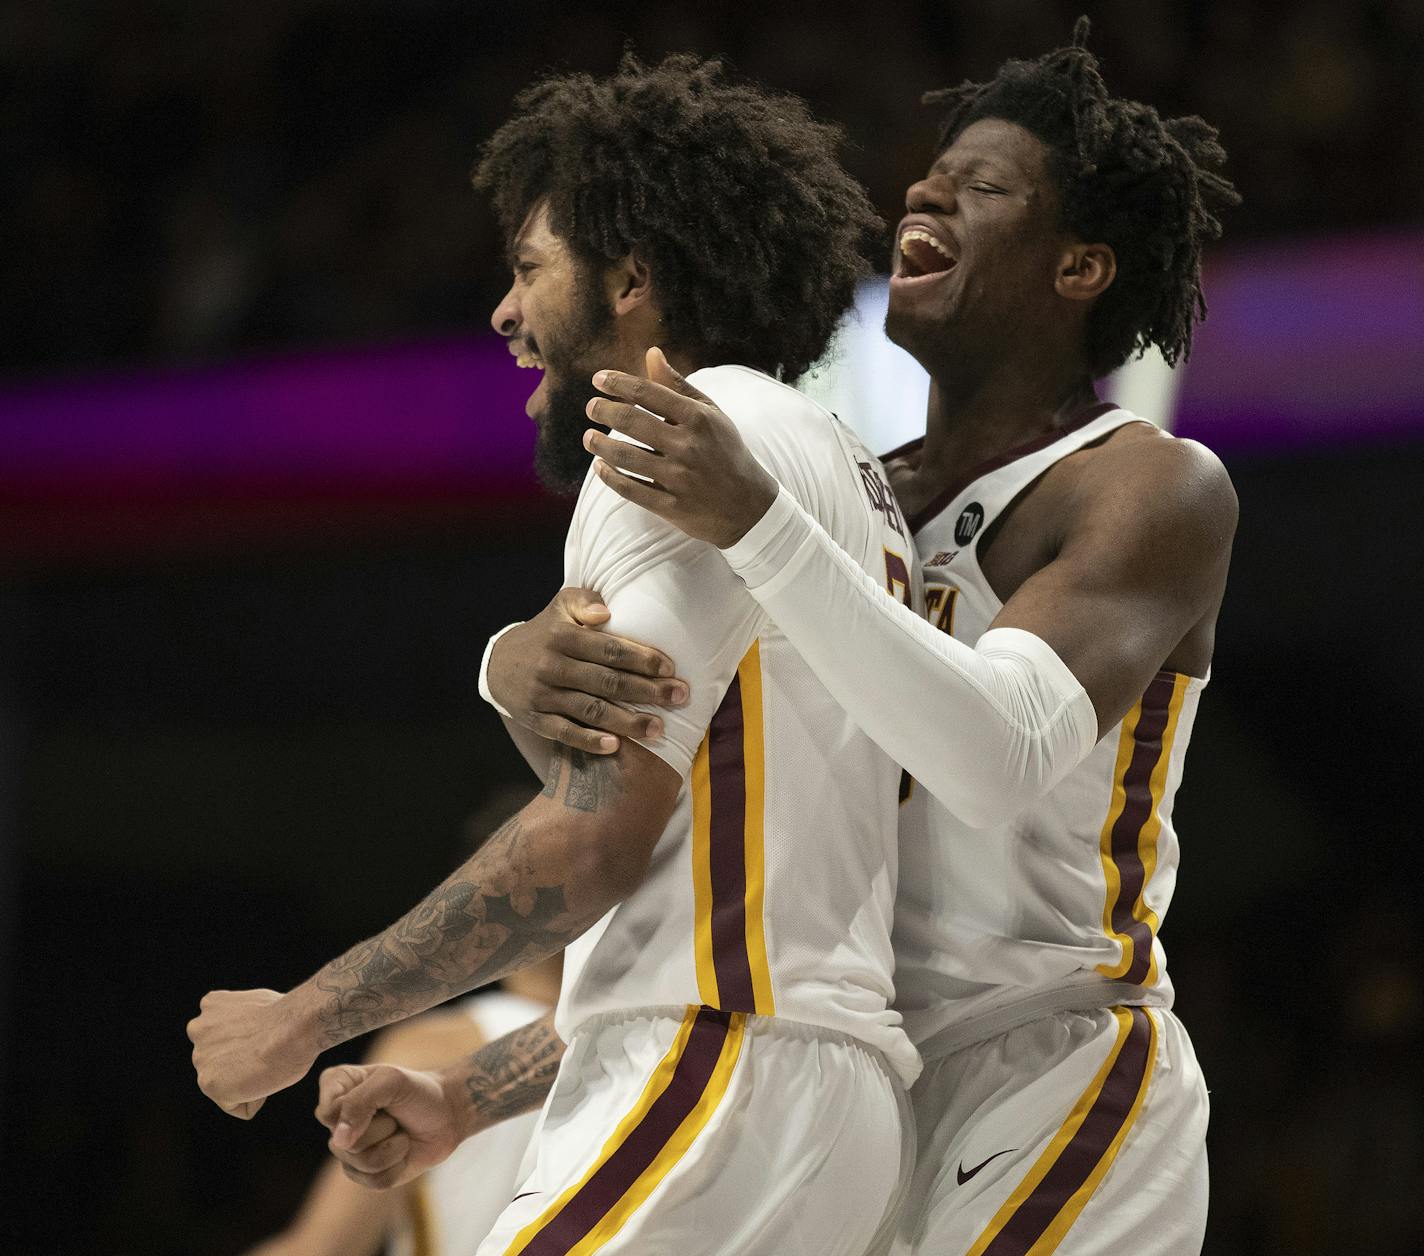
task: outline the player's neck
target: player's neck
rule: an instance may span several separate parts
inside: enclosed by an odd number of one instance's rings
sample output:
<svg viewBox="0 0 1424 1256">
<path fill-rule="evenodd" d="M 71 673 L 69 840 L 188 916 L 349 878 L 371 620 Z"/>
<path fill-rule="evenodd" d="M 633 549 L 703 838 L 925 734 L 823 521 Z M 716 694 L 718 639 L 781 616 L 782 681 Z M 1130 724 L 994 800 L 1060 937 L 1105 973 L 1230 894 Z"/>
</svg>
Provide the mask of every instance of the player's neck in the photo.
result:
<svg viewBox="0 0 1424 1256">
<path fill-rule="evenodd" d="M 919 465 L 919 475 L 949 482 L 968 471 L 1066 423 L 1075 412 L 1096 399 L 1091 381 L 1082 375 L 1028 371 L 1017 366 L 1009 370 L 990 371 L 974 381 L 932 376 L 926 420 L 926 437 Z"/>
</svg>

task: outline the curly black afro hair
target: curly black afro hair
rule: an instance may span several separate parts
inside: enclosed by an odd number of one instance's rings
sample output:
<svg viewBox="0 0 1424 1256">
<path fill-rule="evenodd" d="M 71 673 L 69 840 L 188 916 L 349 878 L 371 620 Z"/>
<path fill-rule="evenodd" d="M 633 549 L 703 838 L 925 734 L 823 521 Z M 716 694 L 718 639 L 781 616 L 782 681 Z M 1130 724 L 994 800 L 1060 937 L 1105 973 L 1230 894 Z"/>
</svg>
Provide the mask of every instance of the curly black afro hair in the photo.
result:
<svg viewBox="0 0 1424 1256">
<path fill-rule="evenodd" d="M 861 186 L 841 166 L 836 155 L 840 129 L 815 121 L 801 99 L 727 81 L 720 63 L 678 54 L 648 68 L 629 52 L 608 79 L 567 73 L 526 88 L 515 100 L 515 115 L 488 140 L 472 178 L 477 188 L 490 192 L 501 227 L 511 241 L 533 206 L 546 200 L 552 227 L 585 263 L 618 260 L 635 249 L 651 269 L 669 348 L 691 349 L 710 363 L 743 363 L 792 382 L 822 355 L 868 266 L 865 250 L 883 229 Z"/>
<path fill-rule="evenodd" d="M 941 153 L 970 124 L 984 118 L 1002 119 L 1025 127 L 1049 147 L 1063 225 L 1085 241 L 1106 243 L 1115 250 L 1118 274 L 1092 310 L 1088 327 L 1088 364 L 1095 378 L 1107 373 L 1154 344 L 1171 365 L 1189 356 L 1194 324 L 1207 313 L 1201 286 L 1201 248 L 1221 235 L 1220 212 L 1241 199 L 1221 172 L 1226 156 L 1214 128 L 1197 116 L 1163 119 L 1151 105 L 1109 96 L 1095 57 L 1085 48 L 1090 22 L 1082 16 L 1075 25 L 1072 44 L 1032 61 L 1008 60 L 991 80 L 928 93 L 923 103 L 949 106 L 936 149 Z"/>
</svg>

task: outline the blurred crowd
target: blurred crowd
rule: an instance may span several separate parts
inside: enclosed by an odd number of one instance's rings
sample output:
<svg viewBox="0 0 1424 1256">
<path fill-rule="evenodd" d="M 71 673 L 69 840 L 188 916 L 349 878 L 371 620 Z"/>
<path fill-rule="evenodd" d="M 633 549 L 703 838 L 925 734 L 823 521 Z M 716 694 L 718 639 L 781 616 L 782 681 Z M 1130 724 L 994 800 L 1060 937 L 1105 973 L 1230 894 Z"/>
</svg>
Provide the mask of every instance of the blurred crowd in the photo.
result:
<svg viewBox="0 0 1424 1256">
<path fill-rule="evenodd" d="M 493 227 L 464 175 L 520 87 L 549 67 L 609 70 L 627 42 L 648 60 L 677 49 L 724 55 L 743 74 L 802 94 L 848 130 L 847 162 L 889 218 L 930 155 L 935 120 L 917 105 L 922 91 L 990 73 L 1006 55 L 1035 55 L 1065 41 L 1076 12 L 1087 9 L 1111 88 L 1175 112 L 1199 112 L 1220 125 L 1245 202 L 1227 224 L 1232 238 L 1375 226 L 1424 219 L 1424 75 L 1424 0 L 1214 1 L 1189 5 L 1162 0 L 932 0 L 874 5 L 749 3 L 579 5 L 547 0 L 500 6 L 455 0 L 130 0 L 116 6 L 89 0 L 0 0 L 0 149 L 9 189 L 0 201 L 6 321 L 0 370 L 12 377 L 124 360 L 192 360 L 288 344 L 370 340 L 480 324 L 502 281 Z"/>
</svg>

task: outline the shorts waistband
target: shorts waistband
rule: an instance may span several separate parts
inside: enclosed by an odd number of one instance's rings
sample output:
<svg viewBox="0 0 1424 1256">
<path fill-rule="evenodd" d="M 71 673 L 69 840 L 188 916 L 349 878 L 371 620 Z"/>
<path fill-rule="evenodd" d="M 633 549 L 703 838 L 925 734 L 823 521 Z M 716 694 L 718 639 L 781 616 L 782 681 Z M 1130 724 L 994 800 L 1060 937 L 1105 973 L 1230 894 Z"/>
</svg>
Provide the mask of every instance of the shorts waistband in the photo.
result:
<svg viewBox="0 0 1424 1256">
<path fill-rule="evenodd" d="M 1171 1008 L 1171 1001 L 1160 993 L 1131 983 L 1099 980 L 1086 985 L 1043 991 L 1003 1007 L 980 1014 L 935 1033 L 917 1046 L 925 1062 L 953 1054 L 1041 1018 L 1064 1012 L 1088 1012 L 1123 1006 L 1139 1006 L 1161 1009 Z"/>
<path fill-rule="evenodd" d="M 888 1059 L 880 1049 L 848 1032 L 778 1016 L 769 1016 L 753 1013 L 727 1013 L 710 1007 L 689 1004 L 685 1005 L 659 1005 L 612 1010 L 589 1016 L 572 1030 L 569 1046 L 580 1036 L 597 1033 L 608 1028 L 640 1021 L 667 1020 L 681 1022 L 690 1012 L 703 1011 L 719 1015 L 744 1017 L 746 1033 L 752 1036 L 838 1044 L 857 1049 L 871 1058 L 899 1090 L 905 1087 Z"/>
</svg>

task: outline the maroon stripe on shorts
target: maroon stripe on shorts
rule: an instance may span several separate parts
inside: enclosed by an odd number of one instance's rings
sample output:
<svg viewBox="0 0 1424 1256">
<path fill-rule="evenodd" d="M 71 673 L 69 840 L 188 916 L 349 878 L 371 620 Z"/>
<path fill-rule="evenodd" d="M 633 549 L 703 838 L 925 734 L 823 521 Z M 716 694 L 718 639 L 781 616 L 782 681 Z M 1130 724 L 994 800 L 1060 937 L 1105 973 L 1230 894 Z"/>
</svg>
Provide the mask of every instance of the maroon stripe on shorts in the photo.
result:
<svg viewBox="0 0 1424 1256">
<path fill-rule="evenodd" d="M 609 1157 L 588 1180 L 524 1247 L 522 1256 L 564 1256 L 616 1205 L 649 1167 L 701 1099 L 713 1073 L 729 1031 L 730 1015 L 705 1007 L 698 1014 L 667 1087 Z"/>
<path fill-rule="evenodd" d="M 711 902 L 710 929 L 719 1008 L 729 1011 L 756 1012 L 756 1003 L 746 939 L 746 877 L 745 852 L 746 798 L 743 704 L 739 677 L 735 675 L 721 705 L 711 720 L 707 734 L 710 796 L 709 847 Z"/>
<path fill-rule="evenodd" d="M 1134 915 L 1135 904 L 1144 886 L 1145 872 L 1139 848 L 1140 837 L 1154 810 L 1150 779 L 1164 752 L 1163 738 L 1168 721 L 1175 680 L 1173 673 L 1159 672 L 1143 695 L 1134 735 L 1134 748 L 1123 778 L 1125 802 L 1111 833 L 1111 852 L 1121 880 L 1111 916 L 1113 931 L 1133 939 L 1133 959 L 1123 979 L 1139 985 L 1146 979 L 1150 968 L 1153 938 L 1149 925 Z"/>
<path fill-rule="evenodd" d="M 997 1235 L 984 1250 L 983 1256 L 1024 1256 L 1042 1236 L 1075 1193 L 1084 1185 L 1129 1117 L 1148 1069 L 1153 1035 L 1149 1016 L 1142 1008 L 1127 1008 L 1133 1020 L 1125 1041 L 1083 1123 L 1057 1157 L 1045 1176 L 1002 1226 Z"/>
</svg>

